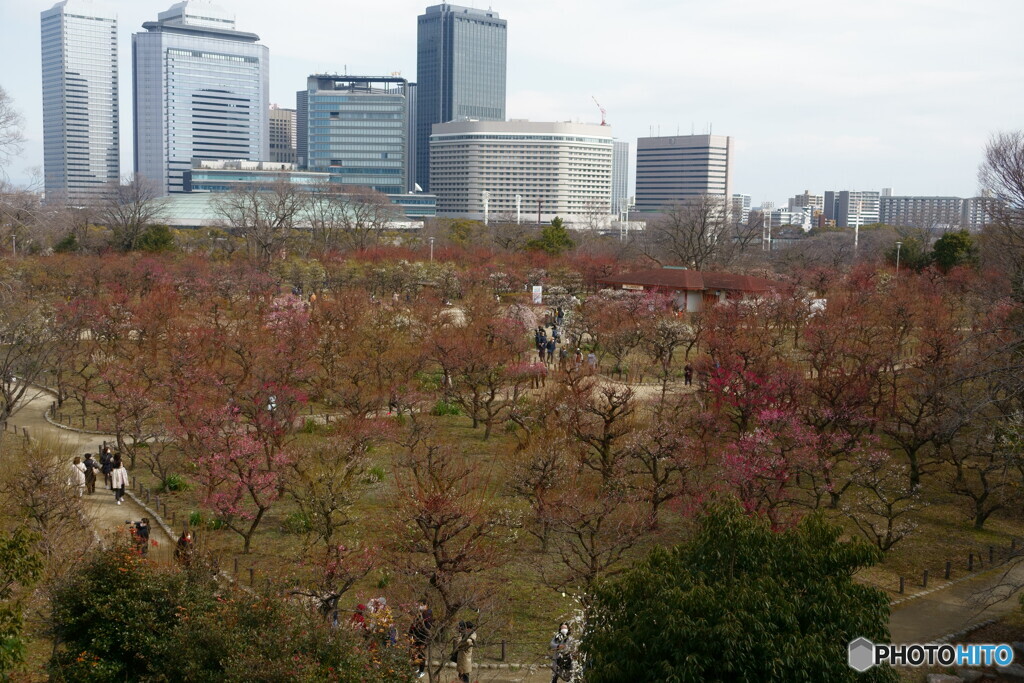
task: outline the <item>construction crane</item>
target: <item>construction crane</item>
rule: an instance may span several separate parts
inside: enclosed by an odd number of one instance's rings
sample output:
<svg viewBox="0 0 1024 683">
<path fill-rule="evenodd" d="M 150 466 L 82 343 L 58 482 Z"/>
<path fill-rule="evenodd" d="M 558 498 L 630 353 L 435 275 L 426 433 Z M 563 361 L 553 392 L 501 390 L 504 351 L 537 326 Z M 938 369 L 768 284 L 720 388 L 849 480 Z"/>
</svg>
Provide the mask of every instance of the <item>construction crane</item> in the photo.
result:
<svg viewBox="0 0 1024 683">
<path fill-rule="evenodd" d="M 601 113 L 601 121 L 600 126 L 607 126 L 606 117 L 606 110 L 600 104 L 596 99 L 596 96 L 592 96 L 593 100 L 598 107 Z"/>
</svg>

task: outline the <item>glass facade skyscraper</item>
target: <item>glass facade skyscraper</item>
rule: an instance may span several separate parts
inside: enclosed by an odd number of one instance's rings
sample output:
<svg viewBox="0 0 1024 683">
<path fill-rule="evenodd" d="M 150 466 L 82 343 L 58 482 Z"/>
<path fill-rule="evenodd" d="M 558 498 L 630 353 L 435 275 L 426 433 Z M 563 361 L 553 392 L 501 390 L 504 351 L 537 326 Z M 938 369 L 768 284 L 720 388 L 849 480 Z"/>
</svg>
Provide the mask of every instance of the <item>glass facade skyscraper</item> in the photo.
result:
<svg viewBox="0 0 1024 683">
<path fill-rule="evenodd" d="M 119 125 L 117 47 L 117 21 L 115 15 L 88 0 L 63 0 L 41 14 L 42 79 L 44 151 L 44 186 L 47 202 L 65 201 L 77 205 L 85 204 L 104 191 L 107 184 L 119 180 Z"/>
<path fill-rule="evenodd" d="M 429 191 L 430 157 L 429 141 L 433 125 L 464 118 L 499 121 L 505 120 L 506 83 L 507 22 L 494 11 L 468 8 L 455 5 L 442 4 L 428 7 L 418 19 L 417 78 L 416 165 L 414 181 Z"/>
<path fill-rule="evenodd" d="M 217 6 L 198 0 L 186 0 L 157 15 L 159 21 L 143 23 L 146 32 L 132 35 L 133 56 L 135 171 L 157 181 L 163 194 L 183 192 L 182 174 L 192 166 L 192 159 L 230 159 L 265 160 L 269 158 L 269 49 L 257 43 L 258 35 L 235 30 L 235 20 Z"/>
<path fill-rule="evenodd" d="M 369 187 L 380 192 L 395 195 L 405 193 L 407 186 L 407 124 L 408 118 L 407 81 L 399 77 L 364 77 L 329 75 L 313 75 L 308 78 L 305 97 L 300 99 L 300 109 L 306 113 L 300 120 L 299 136 L 305 138 L 306 170 L 330 172 L 333 183 Z"/>
</svg>

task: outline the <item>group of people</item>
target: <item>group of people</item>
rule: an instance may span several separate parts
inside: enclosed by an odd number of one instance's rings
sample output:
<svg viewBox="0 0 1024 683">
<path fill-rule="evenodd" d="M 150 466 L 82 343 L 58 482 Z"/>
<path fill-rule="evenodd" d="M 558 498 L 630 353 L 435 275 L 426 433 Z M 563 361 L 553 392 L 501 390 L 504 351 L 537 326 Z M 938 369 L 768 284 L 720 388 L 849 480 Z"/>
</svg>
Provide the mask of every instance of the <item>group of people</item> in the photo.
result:
<svg viewBox="0 0 1024 683">
<path fill-rule="evenodd" d="M 558 324 L 551 324 L 551 333 L 549 337 L 545 327 L 539 325 L 534 333 L 539 362 L 546 367 L 554 365 L 557 359 L 559 369 L 563 372 L 568 371 L 570 364 L 575 372 L 582 370 L 585 360 L 588 372 L 597 372 L 598 359 L 592 349 L 584 356 L 582 349 L 577 347 L 572 355 L 562 339 Z"/>
<path fill-rule="evenodd" d="M 357 606 L 350 618 L 350 626 L 363 634 L 373 648 L 397 645 L 397 631 L 392 613 L 383 596 Z M 428 649 L 435 626 L 435 620 L 426 598 L 421 598 L 417 602 L 415 615 L 407 633 L 419 679 L 425 677 L 428 663 Z M 572 637 L 569 623 L 563 622 L 550 642 L 552 682 L 571 681 L 573 677 L 577 641 Z M 471 621 L 463 620 L 458 623 L 457 634 L 451 661 L 455 663 L 458 680 L 463 683 L 469 683 L 472 670 L 473 652 L 477 642 L 476 625 Z"/>
<path fill-rule="evenodd" d="M 73 487 L 78 496 L 95 494 L 98 475 L 102 474 L 105 487 L 113 491 L 116 504 L 121 505 L 124 497 L 126 487 L 129 483 L 129 473 L 123 463 L 119 453 L 114 453 L 107 445 L 101 449 L 98 462 L 91 453 L 86 453 L 84 457 L 75 456 L 71 465 L 71 470 L 68 481 L 69 486 Z"/>
</svg>

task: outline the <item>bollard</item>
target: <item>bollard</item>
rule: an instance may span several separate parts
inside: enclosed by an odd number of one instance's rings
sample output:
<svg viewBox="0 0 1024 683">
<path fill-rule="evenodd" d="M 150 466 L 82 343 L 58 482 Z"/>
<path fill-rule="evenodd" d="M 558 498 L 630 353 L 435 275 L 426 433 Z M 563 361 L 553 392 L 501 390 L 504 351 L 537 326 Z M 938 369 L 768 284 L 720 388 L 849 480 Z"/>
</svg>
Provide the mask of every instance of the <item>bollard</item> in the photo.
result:
<svg viewBox="0 0 1024 683">
<path fill-rule="evenodd" d="M 951 576 L 951 562 L 947 560 L 945 565 L 944 579 L 949 580 Z"/>
<path fill-rule="evenodd" d="M 923 571 L 922 586 L 923 588 L 927 588 L 929 575 L 929 569 L 928 571 L 927 569 Z"/>
<path fill-rule="evenodd" d="M 992 564 L 994 563 L 994 546 L 990 545 L 988 549 L 989 551 L 989 563 Z"/>
<path fill-rule="evenodd" d="M 905 590 L 905 578 L 901 576 L 900 578 L 899 576 L 899 594 L 903 594 Z"/>
<path fill-rule="evenodd" d="M 249 575 L 249 585 L 252 586 L 254 585 L 254 567 L 250 566 L 248 569 Z"/>
<path fill-rule="evenodd" d="M 974 554 L 970 552 L 969 556 L 968 567 L 968 572 L 972 572 L 974 568 Z"/>
<path fill-rule="evenodd" d="M 501 644 L 501 661 L 504 662 L 506 661 L 506 641 L 502 639 Z"/>
</svg>

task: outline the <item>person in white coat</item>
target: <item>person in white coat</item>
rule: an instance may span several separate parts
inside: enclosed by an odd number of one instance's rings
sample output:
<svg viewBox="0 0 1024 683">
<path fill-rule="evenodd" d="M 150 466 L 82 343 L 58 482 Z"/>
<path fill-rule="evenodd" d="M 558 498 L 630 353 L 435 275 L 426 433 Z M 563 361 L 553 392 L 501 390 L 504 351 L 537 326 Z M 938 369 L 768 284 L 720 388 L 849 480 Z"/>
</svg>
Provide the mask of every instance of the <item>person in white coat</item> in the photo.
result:
<svg viewBox="0 0 1024 683">
<path fill-rule="evenodd" d="M 68 481 L 68 485 L 72 487 L 80 498 L 83 494 L 86 483 L 86 467 L 82 462 L 81 457 L 74 457 Z"/>
<path fill-rule="evenodd" d="M 113 469 L 111 473 L 112 485 L 115 496 L 116 504 L 121 505 L 125 492 L 125 488 L 129 482 L 129 473 L 122 462 L 119 454 L 114 456 L 113 465 Z"/>
</svg>

